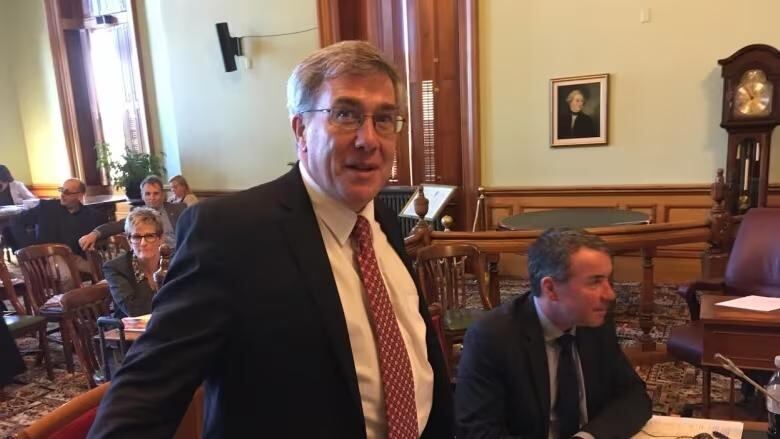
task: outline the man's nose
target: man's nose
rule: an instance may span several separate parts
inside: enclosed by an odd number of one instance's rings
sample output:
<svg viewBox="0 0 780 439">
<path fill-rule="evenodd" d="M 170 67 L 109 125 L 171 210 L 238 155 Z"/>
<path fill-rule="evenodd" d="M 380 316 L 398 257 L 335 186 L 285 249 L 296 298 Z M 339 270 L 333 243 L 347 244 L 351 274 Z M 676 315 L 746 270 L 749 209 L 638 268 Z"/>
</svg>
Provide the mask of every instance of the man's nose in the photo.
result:
<svg viewBox="0 0 780 439">
<path fill-rule="evenodd" d="M 366 115 L 363 123 L 359 128 L 357 132 L 356 147 L 362 148 L 368 150 L 372 150 L 378 148 L 380 144 L 380 137 L 374 125 L 373 115 Z"/>
</svg>

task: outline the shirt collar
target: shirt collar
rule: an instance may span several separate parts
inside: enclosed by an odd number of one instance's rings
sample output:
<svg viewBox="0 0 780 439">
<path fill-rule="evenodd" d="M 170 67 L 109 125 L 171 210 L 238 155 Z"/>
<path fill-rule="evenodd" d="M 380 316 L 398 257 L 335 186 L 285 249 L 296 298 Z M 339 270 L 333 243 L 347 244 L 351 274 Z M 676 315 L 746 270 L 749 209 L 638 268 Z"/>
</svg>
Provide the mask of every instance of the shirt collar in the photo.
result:
<svg viewBox="0 0 780 439">
<path fill-rule="evenodd" d="M 347 243 L 357 221 L 358 214 L 353 211 L 342 203 L 334 199 L 325 192 L 314 180 L 303 166 L 299 164 L 299 167 L 305 187 L 310 198 L 316 215 L 326 226 L 336 239 L 342 246 Z M 372 199 L 363 209 L 359 214 L 365 217 L 369 221 L 369 225 L 374 223 L 374 203 Z"/>
<path fill-rule="evenodd" d="M 544 339 L 546 343 L 554 342 L 559 337 L 565 333 L 549 320 L 549 319 L 544 313 L 539 303 L 538 297 L 534 296 L 533 299 L 537 314 L 542 328 Z M 572 327 L 569 331 L 569 334 L 576 335 L 576 327 Z"/>
</svg>

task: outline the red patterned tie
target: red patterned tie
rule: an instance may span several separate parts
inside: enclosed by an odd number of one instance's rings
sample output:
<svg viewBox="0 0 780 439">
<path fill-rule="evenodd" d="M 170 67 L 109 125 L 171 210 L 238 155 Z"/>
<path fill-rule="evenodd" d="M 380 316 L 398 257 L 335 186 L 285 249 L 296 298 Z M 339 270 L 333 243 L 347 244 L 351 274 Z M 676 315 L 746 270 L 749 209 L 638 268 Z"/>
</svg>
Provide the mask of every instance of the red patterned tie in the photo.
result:
<svg viewBox="0 0 780 439">
<path fill-rule="evenodd" d="M 415 439 L 419 438 L 412 368 L 408 355 L 389 296 L 377 264 L 376 256 L 373 249 L 371 228 L 367 219 L 360 215 L 350 237 L 357 248 L 356 254 L 361 276 L 369 302 L 369 309 L 378 348 L 381 377 L 384 391 L 388 439 Z"/>
</svg>

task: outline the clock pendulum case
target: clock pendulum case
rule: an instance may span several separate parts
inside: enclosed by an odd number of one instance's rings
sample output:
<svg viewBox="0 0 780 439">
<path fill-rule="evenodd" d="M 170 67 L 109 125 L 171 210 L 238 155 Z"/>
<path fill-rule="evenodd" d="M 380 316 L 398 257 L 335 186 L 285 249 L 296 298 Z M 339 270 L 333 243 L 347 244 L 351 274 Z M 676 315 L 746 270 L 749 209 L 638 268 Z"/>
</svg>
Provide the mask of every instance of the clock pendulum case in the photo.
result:
<svg viewBox="0 0 780 439">
<path fill-rule="evenodd" d="M 727 209 L 733 214 L 740 214 L 752 207 L 766 206 L 767 201 L 769 164 L 772 131 L 780 122 L 780 103 L 777 102 L 780 91 L 780 51 L 768 45 L 754 44 L 742 48 L 729 57 L 718 61 L 722 68 L 722 75 L 724 82 L 721 126 L 728 131 L 728 144 L 726 170 L 726 178 L 728 189 L 726 200 Z"/>
</svg>

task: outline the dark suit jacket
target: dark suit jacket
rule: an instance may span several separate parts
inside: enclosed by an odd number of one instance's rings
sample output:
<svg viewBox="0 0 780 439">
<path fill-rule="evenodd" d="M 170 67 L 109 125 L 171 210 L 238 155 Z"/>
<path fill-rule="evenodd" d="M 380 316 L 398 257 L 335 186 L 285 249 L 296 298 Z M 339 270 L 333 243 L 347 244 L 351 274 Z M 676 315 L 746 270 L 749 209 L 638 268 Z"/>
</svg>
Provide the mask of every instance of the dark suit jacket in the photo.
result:
<svg viewBox="0 0 780 439">
<path fill-rule="evenodd" d="M 102 402 L 90 438 L 140 437 L 146 439 L 171 437 L 196 387 L 206 379 L 205 438 L 263 437 L 274 438 L 365 438 L 365 424 L 347 328 L 338 292 L 313 208 L 297 167 L 275 181 L 229 196 L 211 198 L 187 209 L 179 222 L 178 247 L 165 282 L 153 301 L 153 314 L 146 333 L 135 342 Z M 429 359 L 434 372 L 434 396 L 431 412 L 423 438 L 451 438 L 454 424 L 452 401 L 443 358 L 425 302 L 420 296 L 420 311 L 427 325 L 426 339 Z M 411 270 L 395 215 L 376 201 L 376 217 L 392 245 Z"/>
<path fill-rule="evenodd" d="M 456 413 L 459 439 L 482 438 L 524 438 L 547 439 L 550 413 L 549 375 L 542 329 L 530 292 L 492 311 L 468 330 L 464 343 L 464 351 L 459 364 L 456 394 Z M 618 345 L 613 321 L 596 328 L 578 327 L 576 333 L 578 353 L 585 382 L 588 422 L 582 429 L 600 439 L 625 439 L 641 429 L 651 415 L 651 403 L 642 380 L 636 374 Z"/>
<path fill-rule="evenodd" d="M 154 292 L 146 279 L 140 282 L 136 281 L 132 263 L 132 253 L 128 252 L 105 263 L 102 268 L 104 276 L 109 286 L 115 307 L 113 316 L 117 318 L 134 317 L 151 313 L 152 303 Z"/>
<path fill-rule="evenodd" d="M 184 203 L 171 203 L 165 202 L 163 206 L 174 229 L 176 231 L 178 221 L 182 213 L 187 207 Z M 109 222 L 100 226 L 95 229 L 100 233 L 100 237 L 103 238 L 114 235 L 119 234 L 124 232 L 125 220 L 119 220 L 121 221 Z"/>
<path fill-rule="evenodd" d="M 84 253 L 78 243 L 78 239 L 108 221 L 104 214 L 88 206 L 82 206 L 78 212 L 71 214 L 61 205 L 59 200 L 41 200 L 37 206 L 24 212 L 14 219 L 14 235 L 20 248 L 33 244 L 48 243 L 61 243 L 69 246 L 74 253 L 84 257 Z M 31 236 L 28 232 L 28 228 L 32 228 L 34 232 Z"/>
<path fill-rule="evenodd" d="M 558 130 L 558 138 L 562 139 L 571 138 L 575 138 L 594 137 L 598 136 L 593 119 L 587 114 L 581 111 L 579 115 L 575 120 L 573 127 L 571 121 L 572 113 L 567 110 L 559 115 Z"/>
<path fill-rule="evenodd" d="M 14 339 L 6 325 L 4 320 L 0 319 L 0 360 L 0 387 L 11 382 L 15 376 L 25 371 L 25 365 L 20 355 Z"/>
</svg>

